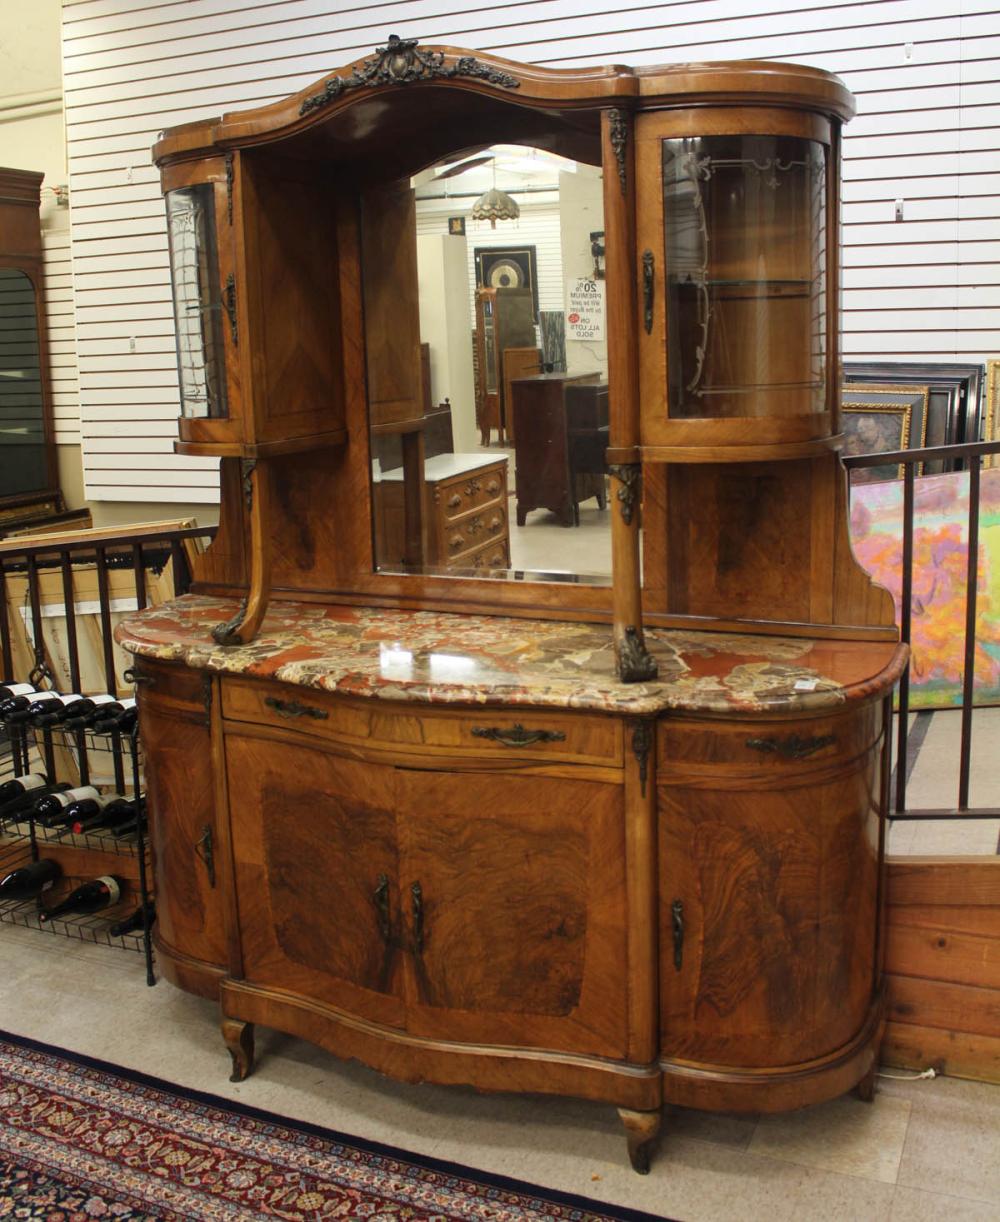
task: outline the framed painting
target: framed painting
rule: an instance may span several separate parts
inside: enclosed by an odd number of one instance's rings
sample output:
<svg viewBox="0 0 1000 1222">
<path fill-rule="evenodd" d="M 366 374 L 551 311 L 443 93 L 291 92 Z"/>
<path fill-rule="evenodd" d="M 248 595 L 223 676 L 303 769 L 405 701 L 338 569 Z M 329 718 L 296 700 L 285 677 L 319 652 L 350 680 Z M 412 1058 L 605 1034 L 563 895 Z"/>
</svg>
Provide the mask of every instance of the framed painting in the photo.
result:
<svg viewBox="0 0 1000 1222">
<path fill-rule="evenodd" d="M 925 446 L 941 446 L 979 439 L 982 407 L 982 386 L 984 371 L 983 365 L 940 362 L 913 362 L 860 361 L 844 363 L 843 381 L 852 390 L 856 384 L 867 385 L 877 383 L 887 385 L 926 386 L 928 390 L 927 421 L 925 429 Z M 924 465 L 924 474 L 964 468 L 963 460 L 935 460 Z"/>
<path fill-rule="evenodd" d="M 1000 441 L 1000 360 L 991 360 L 987 362 L 985 404 L 985 417 L 983 433 L 983 441 Z M 983 462 L 983 467 L 992 468 L 1000 466 L 1000 455 L 986 456 Z"/>
<path fill-rule="evenodd" d="M 533 321 L 538 322 L 539 305 L 536 246 L 518 247 L 475 247 L 474 252 L 476 283 L 477 288 L 530 288 L 532 295 Z"/>
<path fill-rule="evenodd" d="M 882 453 L 921 447 L 925 444 L 929 392 L 926 386 L 874 384 L 854 384 L 841 390 L 841 417 L 845 439 L 842 456 Z M 866 483 L 903 477 L 903 463 L 888 463 L 884 465 L 852 469 L 852 483 Z"/>
</svg>

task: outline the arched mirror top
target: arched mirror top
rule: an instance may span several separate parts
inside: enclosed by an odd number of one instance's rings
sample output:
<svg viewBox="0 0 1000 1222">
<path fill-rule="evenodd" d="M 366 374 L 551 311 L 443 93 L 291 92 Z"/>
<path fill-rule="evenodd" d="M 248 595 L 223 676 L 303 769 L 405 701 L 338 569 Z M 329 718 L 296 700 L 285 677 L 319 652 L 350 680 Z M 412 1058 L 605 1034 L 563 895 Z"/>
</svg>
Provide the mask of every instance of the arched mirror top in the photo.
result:
<svg viewBox="0 0 1000 1222">
<path fill-rule="evenodd" d="M 837 76 L 801 65 L 754 61 L 648 66 L 636 69 L 623 65 L 561 69 L 522 64 L 485 53 L 450 47 L 419 46 L 417 40 L 392 37 L 374 53 L 344 66 L 278 103 L 170 128 L 154 146 L 153 158 L 157 165 L 198 156 L 213 151 L 282 142 L 284 153 L 307 160 L 347 156 L 362 136 L 371 153 L 383 132 L 387 148 L 421 150 L 422 163 L 407 168 L 413 174 L 456 150 L 435 144 L 435 113 L 453 110 L 456 90 L 461 93 L 464 116 L 482 143 L 522 143 L 580 160 L 595 160 L 580 146 L 597 140 L 598 111 L 612 107 L 689 105 L 694 94 L 701 104 L 751 97 L 762 105 L 795 106 L 848 120 L 854 113 L 853 97 Z M 420 108 L 413 108 L 412 92 L 421 93 Z"/>
</svg>

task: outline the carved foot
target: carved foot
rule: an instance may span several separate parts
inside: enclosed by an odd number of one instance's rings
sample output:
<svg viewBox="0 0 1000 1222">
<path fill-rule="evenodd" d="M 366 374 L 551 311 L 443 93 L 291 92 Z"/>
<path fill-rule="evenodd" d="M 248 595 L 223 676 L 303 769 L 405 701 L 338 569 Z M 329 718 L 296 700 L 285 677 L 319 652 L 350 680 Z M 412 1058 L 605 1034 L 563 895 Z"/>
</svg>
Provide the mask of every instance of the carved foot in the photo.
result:
<svg viewBox="0 0 1000 1222">
<path fill-rule="evenodd" d="M 878 1062 L 873 1060 L 872 1066 L 862 1079 L 855 1085 L 855 1093 L 860 1100 L 870 1103 L 874 1101 L 876 1090 L 876 1082 L 878 1066 Z"/>
<path fill-rule="evenodd" d="M 254 1029 L 253 1024 L 231 1019 L 223 1018 L 221 1026 L 222 1034 L 232 1059 L 232 1071 L 230 1082 L 240 1082 L 246 1079 L 252 1071 L 254 1058 Z"/>
<path fill-rule="evenodd" d="M 650 1169 L 650 1157 L 653 1144 L 660 1131 L 662 1114 L 660 1110 L 642 1112 L 619 1107 L 618 1112 L 626 1132 L 628 1153 L 631 1166 L 638 1174 L 648 1174 Z"/>
</svg>

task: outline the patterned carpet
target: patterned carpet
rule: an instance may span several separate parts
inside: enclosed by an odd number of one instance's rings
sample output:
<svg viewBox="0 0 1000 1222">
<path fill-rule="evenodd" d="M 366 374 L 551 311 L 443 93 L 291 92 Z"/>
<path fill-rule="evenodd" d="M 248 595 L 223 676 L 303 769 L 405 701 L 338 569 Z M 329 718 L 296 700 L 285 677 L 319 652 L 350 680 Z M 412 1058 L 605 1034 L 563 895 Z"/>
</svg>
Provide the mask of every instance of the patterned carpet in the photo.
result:
<svg viewBox="0 0 1000 1222">
<path fill-rule="evenodd" d="M 202 1221 L 251 1222 L 255 1219 L 375 1219 L 384 1220 L 475 1219 L 502 1222 L 600 1222 L 604 1219 L 650 1219 L 647 1215 L 445 1163 L 279 1117 L 0 1032 L 0 1219 L 58 1222 L 198 1222 Z"/>
</svg>

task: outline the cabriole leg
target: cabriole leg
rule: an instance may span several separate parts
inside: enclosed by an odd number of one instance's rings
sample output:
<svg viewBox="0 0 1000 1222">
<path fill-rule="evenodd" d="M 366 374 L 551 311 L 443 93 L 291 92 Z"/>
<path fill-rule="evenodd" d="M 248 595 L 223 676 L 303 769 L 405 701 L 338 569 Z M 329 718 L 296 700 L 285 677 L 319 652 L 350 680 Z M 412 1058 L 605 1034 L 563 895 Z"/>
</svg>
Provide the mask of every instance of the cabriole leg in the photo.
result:
<svg viewBox="0 0 1000 1222">
<path fill-rule="evenodd" d="M 648 1174 L 650 1167 L 650 1157 L 653 1144 L 660 1131 L 662 1114 L 660 1110 L 650 1111 L 637 1111 L 619 1107 L 618 1112 L 626 1132 L 628 1155 L 632 1167 L 638 1174 Z"/>
<path fill-rule="evenodd" d="M 232 1059 L 232 1073 L 229 1081 L 236 1082 L 243 1081 L 252 1072 L 254 1057 L 254 1029 L 253 1024 L 234 1019 L 224 1018 L 221 1025 L 222 1034 Z"/>
</svg>

